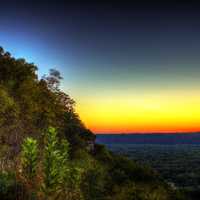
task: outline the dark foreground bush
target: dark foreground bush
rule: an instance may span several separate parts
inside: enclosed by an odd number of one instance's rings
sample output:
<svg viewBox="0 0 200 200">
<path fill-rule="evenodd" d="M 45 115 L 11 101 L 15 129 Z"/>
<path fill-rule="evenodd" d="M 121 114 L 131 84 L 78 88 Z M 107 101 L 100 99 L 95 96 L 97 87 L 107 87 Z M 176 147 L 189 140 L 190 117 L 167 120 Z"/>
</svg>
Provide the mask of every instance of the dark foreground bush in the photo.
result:
<svg viewBox="0 0 200 200">
<path fill-rule="evenodd" d="M 15 174 L 10 172 L 1 172 L 0 175 L 0 199 L 3 200 L 9 200 L 26 199 L 27 197 L 27 195 L 25 193 L 25 189 L 24 189 L 22 184 L 18 182 L 17 182 Z"/>
</svg>

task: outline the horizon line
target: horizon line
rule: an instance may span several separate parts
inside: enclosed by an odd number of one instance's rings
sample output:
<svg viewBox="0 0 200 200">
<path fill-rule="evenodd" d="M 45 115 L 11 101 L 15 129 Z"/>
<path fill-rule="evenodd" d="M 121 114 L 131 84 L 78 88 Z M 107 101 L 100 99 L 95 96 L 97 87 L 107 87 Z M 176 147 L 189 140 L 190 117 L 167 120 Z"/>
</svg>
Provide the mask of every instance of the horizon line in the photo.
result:
<svg viewBox="0 0 200 200">
<path fill-rule="evenodd" d="M 96 132 L 98 133 L 92 132 L 96 135 L 103 135 L 107 134 L 120 135 L 126 135 L 141 134 L 189 134 L 200 133 L 200 129 L 199 131 L 162 131 L 156 132 L 158 131 L 152 132 L 118 132 L 120 133 L 116 132 L 118 133 L 114 132 Z"/>
</svg>

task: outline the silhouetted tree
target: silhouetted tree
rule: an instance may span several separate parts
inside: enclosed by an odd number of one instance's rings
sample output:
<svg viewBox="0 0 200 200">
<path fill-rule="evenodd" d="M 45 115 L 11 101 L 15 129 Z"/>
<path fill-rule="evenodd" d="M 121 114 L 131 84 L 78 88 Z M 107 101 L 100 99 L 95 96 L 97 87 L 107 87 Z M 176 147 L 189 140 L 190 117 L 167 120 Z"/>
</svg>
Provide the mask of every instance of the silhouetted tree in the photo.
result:
<svg viewBox="0 0 200 200">
<path fill-rule="evenodd" d="M 44 75 L 42 79 L 44 79 L 46 82 L 49 89 L 53 92 L 59 92 L 60 90 L 59 88 L 60 84 L 60 80 L 62 80 L 63 79 L 59 71 L 55 69 L 50 69 L 49 74 L 48 76 Z"/>
</svg>

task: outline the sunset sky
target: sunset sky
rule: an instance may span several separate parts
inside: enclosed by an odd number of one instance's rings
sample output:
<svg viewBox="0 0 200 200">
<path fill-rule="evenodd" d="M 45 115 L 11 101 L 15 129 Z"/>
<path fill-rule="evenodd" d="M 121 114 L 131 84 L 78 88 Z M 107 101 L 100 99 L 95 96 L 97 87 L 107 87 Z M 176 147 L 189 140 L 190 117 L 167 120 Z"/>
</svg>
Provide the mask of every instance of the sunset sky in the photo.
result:
<svg viewBox="0 0 200 200">
<path fill-rule="evenodd" d="M 122 133 L 145 132 L 164 132 L 195 131 L 200 130 L 200 20 L 199 5 L 190 3 L 168 3 L 164 4 L 148 3 L 127 4 L 123 3 L 84 3 L 65 3 L 61 1 L 50 2 L 40 1 L 32 3 L 29 1 L 6 1 L 0 5 L 0 44 L 15 57 L 24 57 L 29 62 L 34 62 L 39 68 L 38 72 L 39 76 L 46 74 L 51 67 L 59 70 L 64 78 L 61 88 L 77 101 L 77 111 L 85 124 L 96 133 Z"/>
</svg>

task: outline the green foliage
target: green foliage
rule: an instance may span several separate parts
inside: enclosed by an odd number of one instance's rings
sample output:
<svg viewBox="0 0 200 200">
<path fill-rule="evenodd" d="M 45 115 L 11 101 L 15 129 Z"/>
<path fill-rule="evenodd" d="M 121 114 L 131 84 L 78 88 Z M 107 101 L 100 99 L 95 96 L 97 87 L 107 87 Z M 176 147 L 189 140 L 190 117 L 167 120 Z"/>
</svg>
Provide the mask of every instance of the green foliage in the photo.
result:
<svg viewBox="0 0 200 200">
<path fill-rule="evenodd" d="M 72 146 L 71 151 L 76 147 L 87 148 L 88 141 L 94 140 L 94 135 L 84 126 L 74 108 L 75 102 L 71 97 L 60 90 L 59 86 L 62 79 L 60 72 L 54 69 L 51 69 L 48 75 L 39 80 L 36 73 L 37 67 L 32 63 L 28 63 L 23 59 L 15 59 L 8 53 L 6 53 L 1 47 L 0 54 L 0 144 L 6 144 L 10 147 L 9 154 L 12 160 L 20 151 L 20 146 L 24 139 L 29 136 L 40 139 L 42 142 L 42 133 L 50 126 L 57 128 L 59 135 L 66 139 L 70 142 L 70 146 Z"/>
<path fill-rule="evenodd" d="M 25 140 L 22 146 L 21 160 L 22 168 L 22 175 L 25 179 L 24 184 L 27 185 L 28 183 L 28 189 L 31 194 L 30 199 L 36 198 L 33 196 L 43 196 L 44 199 L 55 199 L 63 197 L 63 195 L 68 196 L 69 200 L 77 199 L 81 199 L 81 193 L 80 189 L 81 179 L 82 170 L 78 167 L 69 163 L 69 144 L 67 140 L 63 139 L 59 142 L 57 135 L 56 129 L 51 126 L 45 134 L 44 151 L 41 156 L 43 161 L 39 163 L 42 164 L 42 170 L 41 172 L 38 166 L 38 148 L 37 141 L 29 137 Z M 42 195 L 40 191 L 39 193 L 38 187 L 34 187 L 34 179 L 37 173 L 42 173 L 43 175 L 40 180 Z"/>
<path fill-rule="evenodd" d="M 15 175 L 12 173 L 5 172 L 1 172 L 0 175 L 0 194 L 1 200 L 10 200 L 14 199 L 14 197 L 15 191 L 18 186 L 19 185 L 16 185 Z"/>
<path fill-rule="evenodd" d="M 81 170 L 77 167 L 69 164 L 68 157 L 69 159 L 68 151 L 69 153 L 69 144 L 67 140 L 63 139 L 62 138 L 60 146 L 58 140 L 57 136 L 57 132 L 53 127 L 49 128 L 45 137 L 44 163 L 44 181 L 43 190 L 45 194 L 46 197 L 53 196 L 56 198 L 59 196 L 67 195 L 69 200 L 74 198 L 78 196 L 81 197 L 79 187 L 81 180 Z"/>
<path fill-rule="evenodd" d="M 60 175 L 64 172 L 59 170 L 63 170 L 61 164 L 62 164 L 62 160 L 64 163 L 63 157 L 61 154 L 60 150 L 58 148 L 58 144 L 57 133 L 55 129 L 51 127 L 48 130 L 45 137 L 45 141 L 44 160 L 44 190 L 46 193 L 55 192 L 58 188 L 60 181 Z"/>
<path fill-rule="evenodd" d="M 149 185 L 140 185 L 136 184 L 133 182 L 126 182 L 128 183 L 118 186 L 120 185 L 115 185 L 115 187 L 113 189 L 113 195 L 112 197 L 108 197 L 109 200 L 113 199 L 118 200 L 125 200 L 123 199 L 130 200 L 173 200 L 169 197 L 168 192 L 164 187 L 160 186 L 154 186 L 156 187 Z"/>
<path fill-rule="evenodd" d="M 22 183 L 18 180 L 17 180 L 15 172 L 10 172 L 11 171 L 7 172 L 0 172 L 0 199 L 3 200 L 28 200 L 30 195 L 29 195 L 27 190 L 24 188 Z"/>
<path fill-rule="evenodd" d="M 123 156 L 121 156 L 113 155 L 113 159 L 111 163 L 109 171 L 115 183 L 122 184 L 128 180 L 136 182 L 149 183 L 149 184 L 153 182 L 153 183 L 160 182 L 160 176 L 152 169 L 146 166 L 142 166 L 127 158 Z M 156 180 L 155 178 L 156 176 Z"/>
<path fill-rule="evenodd" d="M 63 176 L 62 191 L 60 194 L 60 198 L 63 199 L 66 197 L 70 200 L 81 200 L 83 199 L 81 189 L 80 187 L 82 179 L 82 172 L 81 168 L 71 165 L 70 164 L 68 173 L 67 173 Z"/>
<path fill-rule="evenodd" d="M 27 138 L 26 138 L 22 146 L 22 153 L 21 160 L 23 173 L 27 178 L 31 179 L 35 178 L 36 174 L 37 165 L 38 159 L 38 145 L 36 140 L 29 137 Z"/>
<path fill-rule="evenodd" d="M 82 189 L 85 200 L 101 200 L 105 198 L 106 190 L 106 177 L 110 176 L 108 175 L 104 167 L 98 163 L 93 163 L 93 167 L 89 169 L 86 171 L 82 185 Z"/>
<path fill-rule="evenodd" d="M 97 159 L 102 162 L 112 162 L 113 158 L 112 153 L 103 145 L 99 144 L 95 144 L 94 149 L 94 154 L 96 158 Z"/>
<path fill-rule="evenodd" d="M 19 108 L 14 99 L 8 92 L 6 89 L 6 88 L 0 86 L 0 128 L 1 144 L 6 141 L 11 141 L 9 142 L 13 143 L 18 141 L 13 141 L 14 137 L 13 137 L 15 132 L 17 128 L 19 128 L 18 118 L 19 116 Z"/>
</svg>

